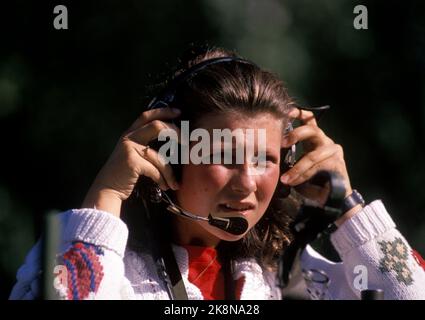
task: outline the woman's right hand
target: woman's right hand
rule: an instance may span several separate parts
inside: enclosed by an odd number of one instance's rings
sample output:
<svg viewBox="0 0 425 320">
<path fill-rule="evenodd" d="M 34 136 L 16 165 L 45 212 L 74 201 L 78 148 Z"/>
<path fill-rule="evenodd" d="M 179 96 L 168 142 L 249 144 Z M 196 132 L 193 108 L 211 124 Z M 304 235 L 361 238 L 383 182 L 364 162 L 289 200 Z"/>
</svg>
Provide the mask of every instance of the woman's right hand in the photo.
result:
<svg viewBox="0 0 425 320">
<path fill-rule="evenodd" d="M 159 185 L 162 190 L 166 190 L 170 188 L 174 190 L 178 189 L 178 185 L 170 165 L 162 162 L 157 151 L 147 147 L 149 142 L 156 139 L 162 129 L 173 129 L 180 135 L 179 129 L 173 124 L 161 120 L 169 120 L 179 116 L 180 112 L 178 109 L 166 108 L 160 108 L 149 110 L 144 112 L 120 138 L 114 150 L 109 158 L 96 177 L 86 196 L 82 206 L 84 208 L 94 208 L 112 213 L 119 218 L 122 202 L 130 196 L 140 176 L 145 176 L 150 178 Z"/>
</svg>

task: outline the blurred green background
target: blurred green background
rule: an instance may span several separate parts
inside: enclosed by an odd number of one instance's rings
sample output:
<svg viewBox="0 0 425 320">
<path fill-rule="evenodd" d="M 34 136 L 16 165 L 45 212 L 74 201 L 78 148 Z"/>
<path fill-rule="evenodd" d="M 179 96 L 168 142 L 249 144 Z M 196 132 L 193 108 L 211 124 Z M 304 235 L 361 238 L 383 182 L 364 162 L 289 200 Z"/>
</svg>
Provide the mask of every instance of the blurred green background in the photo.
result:
<svg viewBox="0 0 425 320">
<path fill-rule="evenodd" d="M 278 74 L 283 78 L 291 94 L 301 103 L 312 105 L 330 104 L 333 108 L 320 122 L 326 133 L 343 147 L 353 186 L 362 192 L 367 200 L 382 199 L 402 232 L 419 252 L 425 254 L 424 140 L 425 134 L 425 1 L 281 0 L 245 1 L 241 0 L 131 1 L 111 1 L 15 1 L 13 5 L 1 4 L 0 97 L 1 164 L 0 179 L 0 298 L 7 298 L 14 281 L 16 271 L 40 232 L 42 214 L 54 209 L 63 210 L 79 206 L 92 180 L 111 152 L 119 136 L 135 119 L 148 99 L 148 87 L 159 82 L 190 43 L 215 45 L 237 50 L 241 55 Z M 54 30 L 53 25 L 53 7 L 59 4 L 67 5 L 69 17 L 69 30 Z M 368 30 L 353 29 L 354 7 L 359 4 L 367 5 L 368 13 Z"/>
</svg>

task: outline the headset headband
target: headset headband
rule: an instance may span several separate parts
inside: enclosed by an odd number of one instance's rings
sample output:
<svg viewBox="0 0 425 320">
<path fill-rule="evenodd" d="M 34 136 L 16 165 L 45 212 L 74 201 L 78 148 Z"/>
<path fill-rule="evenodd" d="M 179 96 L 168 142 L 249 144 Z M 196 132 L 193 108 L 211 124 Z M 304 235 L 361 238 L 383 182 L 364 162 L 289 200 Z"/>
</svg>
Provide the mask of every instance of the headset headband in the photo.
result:
<svg viewBox="0 0 425 320">
<path fill-rule="evenodd" d="M 222 57 L 209 59 L 196 64 L 183 72 L 173 79 L 166 87 L 161 94 L 152 99 L 147 108 L 152 109 L 166 107 L 174 100 L 175 93 L 178 86 L 182 83 L 195 76 L 196 74 L 209 66 L 214 65 L 219 63 L 230 62 L 234 61 L 240 63 L 247 64 L 253 66 L 257 66 L 252 62 L 241 58 L 228 56 L 229 57 Z"/>
</svg>

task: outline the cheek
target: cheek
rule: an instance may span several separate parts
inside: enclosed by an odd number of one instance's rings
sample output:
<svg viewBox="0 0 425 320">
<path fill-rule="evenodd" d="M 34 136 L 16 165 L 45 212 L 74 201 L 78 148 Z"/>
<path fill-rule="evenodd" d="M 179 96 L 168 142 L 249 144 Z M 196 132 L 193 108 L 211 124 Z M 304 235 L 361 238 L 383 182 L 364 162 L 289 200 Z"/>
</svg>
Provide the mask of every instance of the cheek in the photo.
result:
<svg viewBox="0 0 425 320">
<path fill-rule="evenodd" d="M 182 180 L 180 184 L 180 188 L 176 193 L 178 198 L 182 205 L 191 202 L 190 206 L 196 205 L 197 207 L 203 204 L 207 205 L 215 200 L 220 191 L 224 188 L 228 181 L 228 173 L 226 169 L 221 166 L 203 165 L 187 165 L 183 167 L 182 174 Z"/>
<path fill-rule="evenodd" d="M 280 176 L 279 172 L 279 168 L 274 168 L 267 172 L 259 178 L 257 182 L 258 197 L 259 205 L 262 207 L 267 207 L 275 191 Z"/>
<path fill-rule="evenodd" d="M 226 184 L 228 180 L 228 173 L 226 169 L 221 166 L 205 165 L 188 165 L 183 168 L 182 177 L 182 185 L 186 185 L 189 184 L 189 186 L 207 191 L 211 189 L 216 190 Z"/>
</svg>

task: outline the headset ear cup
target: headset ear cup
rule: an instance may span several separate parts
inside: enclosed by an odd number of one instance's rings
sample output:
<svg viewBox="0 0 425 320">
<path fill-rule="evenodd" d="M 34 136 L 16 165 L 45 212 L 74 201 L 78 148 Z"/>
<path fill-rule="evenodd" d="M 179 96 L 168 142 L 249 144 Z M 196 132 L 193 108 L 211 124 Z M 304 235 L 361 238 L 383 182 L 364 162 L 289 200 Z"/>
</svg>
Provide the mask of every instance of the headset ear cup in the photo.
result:
<svg viewBox="0 0 425 320">
<path fill-rule="evenodd" d="M 280 158 L 281 159 L 280 164 L 280 169 L 279 182 L 275 192 L 275 196 L 282 198 L 286 198 L 290 195 L 291 191 L 291 187 L 280 182 L 280 177 L 295 165 L 296 159 L 296 146 L 295 144 L 287 148 L 282 148 Z M 285 135 L 294 130 L 291 122 L 289 122 L 287 127 L 285 130 Z"/>
<path fill-rule="evenodd" d="M 155 185 L 151 187 L 149 191 L 149 200 L 154 203 L 160 203 L 162 199 L 162 192 L 160 188 L 157 184 L 153 184 Z"/>
<path fill-rule="evenodd" d="M 280 182 L 279 183 L 275 193 L 275 196 L 279 198 L 286 198 L 290 195 L 291 191 L 291 187 L 287 185 L 285 185 Z"/>
<path fill-rule="evenodd" d="M 281 158 L 280 169 L 279 180 L 275 193 L 274 197 L 275 196 L 279 198 L 285 198 L 289 196 L 291 192 L 291 187 L 288 185 L 283 184 L 280 180 L 280 177 L 292 167 L 293 167 L 293 163 L 288 159 L 294 159 L 294 155 L 291 153 L 295 152 L 295 148 L 290 147 L 289 149 L 283 148 L 281 150 Z"/>
</svg>

